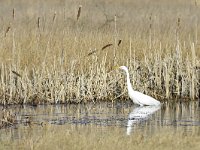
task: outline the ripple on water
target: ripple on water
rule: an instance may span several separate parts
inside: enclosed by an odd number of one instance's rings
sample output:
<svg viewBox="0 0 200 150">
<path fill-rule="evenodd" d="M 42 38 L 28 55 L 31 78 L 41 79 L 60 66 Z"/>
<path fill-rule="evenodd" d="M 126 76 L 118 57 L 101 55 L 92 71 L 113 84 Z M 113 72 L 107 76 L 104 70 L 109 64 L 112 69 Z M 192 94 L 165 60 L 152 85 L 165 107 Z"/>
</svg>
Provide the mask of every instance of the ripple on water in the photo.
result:
<svg viewBox="0 0 200 150">
<path fill-rule="evenodd" d="M 164 126 L 175 128 L 173 129 L 182 128 L 186 132 L 190 132 L 193 130 L 193 126 L 200 126 L 200 109 L 195 101 L 190 103 L 163 104 L 161 107 L 149 106 L 139 107 L 132 104 L 123 103 L 109 104 L 111 103 L 87 104 L 82 104 L 74 105 L 76 104 L 66 105 L 40 105 L 36 107 L 28 106 L 11 106 L 6 109 L 15 114 L 17 119 L 16 124 L 12 127 L 8 127 L 12 130 L 18 130 L 19 127 L 28 126 L 31 124 L 43 126 L 43 124 L 60 125 L 65 126 L 69 125 L 74 126 L 92 126 L 111 126 L 117 128 L 122 128 L 127 134 L 131 134 L 136 130 L 140 130 L 145 128 L 155 132 Z"/>
</svg>

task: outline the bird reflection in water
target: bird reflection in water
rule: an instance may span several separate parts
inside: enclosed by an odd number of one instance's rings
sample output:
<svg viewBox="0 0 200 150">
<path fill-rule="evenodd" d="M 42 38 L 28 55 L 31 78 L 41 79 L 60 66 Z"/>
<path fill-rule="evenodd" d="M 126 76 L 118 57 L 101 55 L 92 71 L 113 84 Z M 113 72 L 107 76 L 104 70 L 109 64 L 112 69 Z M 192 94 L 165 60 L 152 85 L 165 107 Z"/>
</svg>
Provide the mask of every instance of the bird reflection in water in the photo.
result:
<svg viewBox="0 0 200 150">
<path fill-rule="evenodd" d="M 149 119 L 152 114 L 153 114 L 161 108 L 160 104 L 159 106 L 145 106 L 135 107 L 131 113 L 130 113 L 128 117 L 127 130 L 127 135 L 130 135 L 133 125 L 135 124 Z"/>
</svg>

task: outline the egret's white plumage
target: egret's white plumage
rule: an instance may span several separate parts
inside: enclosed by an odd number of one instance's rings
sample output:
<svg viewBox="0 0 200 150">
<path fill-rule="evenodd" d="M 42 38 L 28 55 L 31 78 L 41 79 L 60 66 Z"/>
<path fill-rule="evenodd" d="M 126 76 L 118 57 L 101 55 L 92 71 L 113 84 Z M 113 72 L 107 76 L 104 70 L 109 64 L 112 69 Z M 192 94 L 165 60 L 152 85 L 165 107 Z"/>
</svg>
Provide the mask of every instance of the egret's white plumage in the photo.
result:
<svg viewBox="0 0 200 150">
<path fill-rule="evenodd" d="M 133 90 L 130 80 L 128 68 L 126 66 L 122 66 L 119 68 L 125 71 L 127 76 L 127 80 L 128 94 L 129 96 L 135 104 L 137 104 L 141 106 L 146 105 L 154 105 L 156 106 L 160 105 L 160 102 L 155 99 L 154 98 L 144 94 L 138 91 Z"/>
</svg>

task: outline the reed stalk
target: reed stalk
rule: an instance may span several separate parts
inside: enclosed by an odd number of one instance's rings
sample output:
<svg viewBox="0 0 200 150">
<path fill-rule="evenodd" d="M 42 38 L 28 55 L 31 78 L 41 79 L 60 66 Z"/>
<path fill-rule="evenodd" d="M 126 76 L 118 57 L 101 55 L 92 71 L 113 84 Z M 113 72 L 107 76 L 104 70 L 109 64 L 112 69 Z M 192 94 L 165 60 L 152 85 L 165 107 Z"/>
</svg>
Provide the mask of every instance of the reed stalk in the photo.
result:
<svg viewBox="0 0 200 150">
<path fill-rule="evenodd" d="M 128 100 L 126 85 L 124 81 L 125 76 L 117 70 L 113 70 L 115 65 L 127 65 L 129 68 L 134 89 L 152 96 L 161 101 L 175 101 L 179 99 L 187 101 L 196 100 L 199 94 L 199 80 L 198 71 L 200 64 L 200 55 L 197 35 L 200 30 L 198 23 L 200 16 L 199 9 L 192 9 L 188 6 L 194 7 L 198 6 L 185 5 L 181 5 L 189 1 L 180 2 L 164 1 L 156 3 L 157 9 L 156 11 L 154 0 L 150 3 L 144 0 L 143 4 L 138 2 L 134 10 L 132 10 L 132 5 L 124 7 L 120 4 L 120 0 L 116 0 L 116 8 L 106 2 L 105 9 L 101 9 L 98 7 L 105 7 L 99 2 L 95 2 L 98 9 L 93 9 L 91 0 L 84 3 L 84 12 L 80 5 L 75 17 L 72 13 L 77 6 L 72 0 L 66 1 L 71 5 L 63 6 L 58 2 L 51 0 L 43 7 L 36 9 L 36 6 L 26 7 L 30 2 L 28 1 L 24 3 L 20 0 L 18 4 L 9 5 L 4 5 L 6 1 L 2 0 L 2 7 L 5 6 L 5 9 L 0 9 L 0 14 L 2 30 L 0 30 L 0 64 L 0 104 L 35 104 L 33 105 L 48 103 L 71 103 L 105 101 Z M 166 7 L 165 3 L 172 6 L 172 2 L 182 15 L 175 13 L 174 9 Z M 112 20 L 105 23 L 105 16 L 111 16 Z M 194 13 L 196 24 L 191 24 L 193 16 Z M 116 10 L 123 12 L 127 12 L 122 15 L 117 14 Z M 49 8 L 52 8 L 54 13 L 52 18 L 52 11 L 50 13 Z M 19 5 L 23 6 L 23 9 L 17 9 Z M 36 0 L 36 4 L 41 5 L 40 1 Z M 12 15 L 10 15 L 10 10 L 13 10 Z M 151 8 L 151 16 L 148 10 Z M 130 0 L 127 0 L 127 2 L 134 3 Z"/>
</svg>

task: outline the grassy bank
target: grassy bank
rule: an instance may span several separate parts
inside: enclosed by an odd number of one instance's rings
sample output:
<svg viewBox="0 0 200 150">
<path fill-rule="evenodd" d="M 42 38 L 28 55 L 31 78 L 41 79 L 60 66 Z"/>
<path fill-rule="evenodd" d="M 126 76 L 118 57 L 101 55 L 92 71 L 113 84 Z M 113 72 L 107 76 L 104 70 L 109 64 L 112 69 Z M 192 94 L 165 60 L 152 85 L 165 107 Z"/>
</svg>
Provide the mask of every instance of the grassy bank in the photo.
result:
<svg viewBox="0 0 200 150">
<path fill-rule="evenodd" d="M 114 150 L 127 149 L 127 150 L 132 149 L 179 149 L 183 150 L 188 149 L 192 149 L 196 150 L 200 148 L 199 142 L 200 138 L 198 134 L 199 132 L 199 127 L 194 127 L 194 132 L 185 133 L 183 129 L 174 133 L 174 129 L 165 127 L 159 132 L 151 134 L 146 133 L 145 131 L 150 131 L 144 129 L 144 131 L 137 131 L 128 136 L 123 132 L 123 129 L 112 127 L 80 126 L 73 127 L 69 127 L 57 126 L 59 127 L 51 126 L 43 126 L 42 130 L 28 127 L 29 129 L 23 130 L 23 134 L 19 134 L 19 139 L 13 140 L 6 138 L 0 141 L 0 148 L 3 149 L 73 149 L 109 149 Z"/>
<path fill-rule="evenodd" d="M 154 97 L 160 100 L 179 98 L 189 100 L 197 99 L 199 92 L 199 70 L 200 64 L 199 59 L 200 55 L 199 38 L 200 27 L 199 25 L 200 15 L 198 2 L 184 0 L 180 1 L 156 0 L 149 1 L 145 0 L 143 2 L 130 0 L 122 1 L 121 0 L 99 1 L 87 0 L 83 2 L 69 0 L 63 1 L 57 1 L 51 0 L 47 2 L 43 2 L 36 0 L 33 5 L 31 0 L 25 1 L 21 0 L 15 1 L 1 1 L 0 17 L 1 21 L 0 36 L 0 103 L 5 105 L 8 104 L 20 104 L 29 103 L 33 104 L 50 103 L 60 103 L 97 101 L 106 100 L 115 101 L 119 96 L 122 99 L 128 99 L 125 88 L 124 75 L 117 70 L 113 70 L 113 66 L 120 65 L 127 65 L 130 70 L 134 89 L 138 90 Z"/>
</svg>

